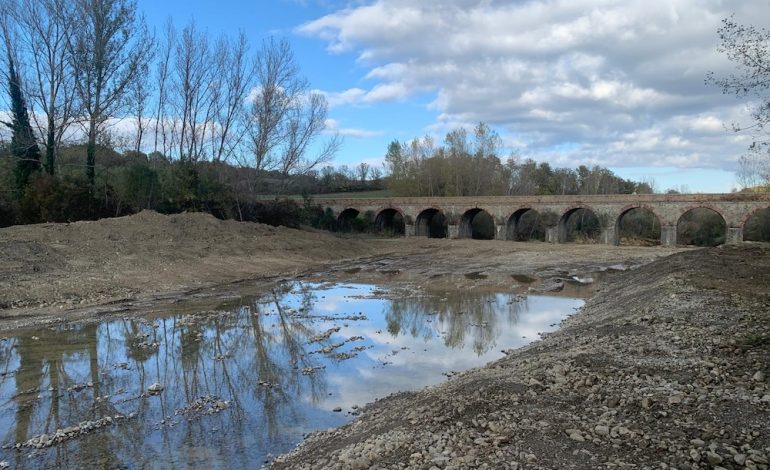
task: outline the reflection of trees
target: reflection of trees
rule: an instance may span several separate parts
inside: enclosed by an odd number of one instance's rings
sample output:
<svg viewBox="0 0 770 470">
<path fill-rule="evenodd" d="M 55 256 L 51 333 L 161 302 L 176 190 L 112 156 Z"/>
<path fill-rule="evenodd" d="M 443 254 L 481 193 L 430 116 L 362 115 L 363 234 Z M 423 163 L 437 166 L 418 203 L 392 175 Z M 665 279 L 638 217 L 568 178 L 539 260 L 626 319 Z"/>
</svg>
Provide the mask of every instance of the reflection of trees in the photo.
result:
<svg viewBox="0 0 770 470">
<path fill-rule="evenodd" d="M 517 323 L 519 314 L 526 307 L 526 303 L 514 299 L 513 295 L 492 294 L 463 291 L 451 291 L 439 295 L 399 298 L 390 301 L 385 314 L 388 330 L 392 335 L 407 334 L 416 338 L 421 337 L 427 340 L 445 331 L 444 343 L 451 348 L 463 348 L 468 340 L 477 354 L 482 355 L 493 348 L 500 333 L 498 322 L 502 319 L 506 319 L 509 326 Z"/>
<path fill-rule="evenodd" d="M 11 339 L 13 351 L 3 350 L 0 356 L 7 371 L 11 363 L 18 362 L 18 367 L 13 375 L 15 381 L 12 402 L 15 407 L 14 420 L 3 442 L 24 442 L 35 435 L 44 434 L 52 435 L 56 430 L 87 420 L 94 420 L 106 415 L 113 416 L 116 412 L 108 401 L 101 399 L 99 352 L 104 350 L 96 346 L 101 343 L 98 326 L 94 324 L 43 329 Z M 109 449 L 109 440 L 91 440 L 90 446 L 82 446 L 79 454 L 75 458 L 65 445 L 52 448 L 46 458 L 48 462 L 45 466 L 67 467 L 72 460 L 86 461 L 97 456 L 106 467 L 118 467 L 121 463 Z M 4 391 L 10 390 L 4 379 L 1 384 Z M 90 393 L 85 388 L 84 382 L 91 382 Z M 38 466 L 40 462 L 30 462 L 29 465 Z"/>
<path fill-rule="evenodd" d="M 322 370 L 305 376 L 301 373 L 304 368 L 314 366 L 305 348 L 309 338 L 317 333 L 309 323 L 300 316 L 291 314 L 281 302 L 282 298 L 278 291 L 273 290 L 263 303 L 255 303 L 253 312 L 249 315 L 254 353 L 254 358 L 244 372 L 262 383 L 255 382 L 255 395 L 261 398 L 264 404 L 265 421 L 270 439 L 276 437 L 278 428 L 280 424 L 279 413 L 282 409 L 290 413 L 292 420 L 299 419 L 291 405 L 302 395 L 305 385 L 313 403 L 317 403 L 326 391 Z M 313 299 L 309 290 L 300 286 L 301 301 L 300 306 L 304 311 L 308 311 Z M 274 314 L 267 315 L 268 307 L 274 307 Z"/>
<path fill-rule="evenodd" d="M 303 375 L 303 369 L 317 366 L 307 351 L 308 338 L 318 333 L 303 312 L 308 312 L 315 301 L 313 290 L 301 284 L 283 284 L 233 311 L 160 318 L 153 322 L 143 319 L 124 319 L 104 323 L 35 331 L 37 340 L 27 333 L 0 343 L 0 368 L 9 374 L 0 377 L 0 387 L 13 410 L 6 418 L 9 422 L 5 443 L 24 442 L 35 435 L 54 434 L 56 430 L 85 421 L 134 412 L 138 418 L 75 439 L 47 450 L 32 465 L 68 467 L 91 466 L 121 467 L 123 462 L 133 462 L 140 466 L 160 460 L 168 462 L 178 460 L 181 448 L 200 448 L 210 441 L 212 422 L 229 433 L 226 453 L 233 449 L 234 466 L 249 466 L 249 461 L 237 462 L 238 458 L 248 459 L 255 449 L 269 449 L 273 441 L 282 435 L 282 427 L 300 426 L 306 419 L 302 412 L 308 400 L 317 403 L 327 394 L 323 369 Z M 231 406 L 222 413 L 203 419 L 176 418 L 178 427 L 158 426 L 160 421 L 203 396 L 215 396 L 231 401 Z M 152 382 L 160 382 L 166 389 L 158 397 L 140 398 Z"/>
</svg>

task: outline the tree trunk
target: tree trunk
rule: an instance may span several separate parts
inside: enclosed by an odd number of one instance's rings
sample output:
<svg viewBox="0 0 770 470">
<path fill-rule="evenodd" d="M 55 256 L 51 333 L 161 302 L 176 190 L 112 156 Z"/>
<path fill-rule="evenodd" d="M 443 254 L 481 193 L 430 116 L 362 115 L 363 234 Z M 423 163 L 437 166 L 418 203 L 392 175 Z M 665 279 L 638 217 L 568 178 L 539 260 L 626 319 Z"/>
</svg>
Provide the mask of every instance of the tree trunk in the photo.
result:
<svg viewBox="0 0 770 470">
<path fill-rule="evenodd" d="M 87 156 L 86 165 L 86 175 L 90 188 L 91 193 L 93 194 L 95 183 L 95 162 L 96 140 L 96 122 L 92 119 L 89 124 L 88 140 L 86 152 Z"/>
<path fill-rule="evenodd" d="M 45 170 L 49 175 L 53 176 L 55 172 L 55 149 L 56 145 L 55 122 L 52 114 L 48 120 L 48 124 L 46 140 L 46 147 Z"/>
</svg>

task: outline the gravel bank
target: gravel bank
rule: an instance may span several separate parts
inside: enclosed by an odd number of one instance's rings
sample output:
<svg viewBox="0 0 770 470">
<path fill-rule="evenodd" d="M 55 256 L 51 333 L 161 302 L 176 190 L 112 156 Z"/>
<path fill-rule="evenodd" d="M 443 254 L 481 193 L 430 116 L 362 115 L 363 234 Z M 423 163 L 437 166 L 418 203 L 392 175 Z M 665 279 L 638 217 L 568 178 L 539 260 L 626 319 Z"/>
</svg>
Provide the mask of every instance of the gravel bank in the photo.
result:
<svg viewBox="0 0 770 470">
<path fill-rule="evenodd" d="M 458 375 L 442 385 L 421 391 L 394 395 L 365 407 L 361 417 L 340 429 L 313 434 L 292 453 L 278 458 L 272 465 L 273 469 L 376 468 L 462 469 L 467 468 L 513 469 L 678 468 L 769 469 L 770 443 L 770 248 L 756 245 L 742 248 L 729 247 L 680 253 L 614 276 L 602 291 L 577 314 L 565 321 L 561 330 L 486 367 Z"/>
</svg>

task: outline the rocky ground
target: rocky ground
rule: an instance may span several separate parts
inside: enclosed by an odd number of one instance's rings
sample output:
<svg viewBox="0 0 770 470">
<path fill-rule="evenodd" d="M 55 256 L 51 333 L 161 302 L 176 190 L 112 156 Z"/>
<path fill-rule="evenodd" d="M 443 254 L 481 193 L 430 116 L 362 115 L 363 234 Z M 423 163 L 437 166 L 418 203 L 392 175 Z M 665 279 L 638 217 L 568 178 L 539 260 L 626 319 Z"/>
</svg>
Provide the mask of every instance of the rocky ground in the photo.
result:
<svg viewBox="0 0 770 470">
<path fill-rule="evenodd" d="M 418 392 L 397 394 L 366 406 L 361 417 L 340 429 L 313 434 L 291 454 L 277 458 L 272 469 L 371 468 L 459 469 L 472 468 L 511 469 L 678 468 L 767 469 L 770 455 L 770 247 L 757 245 L 741 248 L 730 247 L 684 252 L 612 276 L 601 292 L 557 331 L 497 362 L 460 375 L 439 386 Z"/>
</svg>

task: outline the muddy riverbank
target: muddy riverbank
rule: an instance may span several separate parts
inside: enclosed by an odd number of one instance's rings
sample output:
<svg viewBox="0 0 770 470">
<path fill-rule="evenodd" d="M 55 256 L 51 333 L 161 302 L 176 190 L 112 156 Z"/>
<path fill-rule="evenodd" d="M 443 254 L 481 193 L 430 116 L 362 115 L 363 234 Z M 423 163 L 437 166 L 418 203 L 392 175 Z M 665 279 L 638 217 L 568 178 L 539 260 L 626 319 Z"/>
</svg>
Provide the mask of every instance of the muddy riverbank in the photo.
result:
<svg viewBox="0 0 770 470">
<path fill-rule="evenodd" d="M 360 418 L 342 428 L 313 434 L 294 453 L 278 458 L 272 469 L 369 468 L 481 468 L 510 469 L 679 468 L 767 469 L 770 456 L 770 297 L 770 250 L 766 245 L 741 248 L 730 247 L 684 252 L 614 275 L 580 313 L 567 319 L 560 330 L 527 347 L 510 352 L 504 359 L 460 375 L 439 386 L 417 392 L 396 394 L 365 407 Z"/>
<path fill-rule="evenodd" d="M 218 220 L 209 215 L 196 213 L 167 216 L 146 211 L 134 216 L 68 224 L 41 224 L 0 229 L 0 329 L 19 328 L 39 321 L 85 319 L 112 313 L 125 314 L 192 301 L 205 303 L 206 299 L 238 294 L 241 289 L 253 289 L 256 284 L 282 278 L 315 277 L 327 281 L 337 280 L 380 283 L 395 282 L 474 288 L 481 286 L 506 289 L 526 284 L 528 278 L 560 278 L 615 265 L 621 267 L 644 263 L 680 250 L 660 247 L 609 247 L 602 245 L 523 243 L 500 241 L 409 239 L 345 238 L 324 233 Z"/>
</svg>

